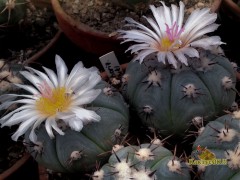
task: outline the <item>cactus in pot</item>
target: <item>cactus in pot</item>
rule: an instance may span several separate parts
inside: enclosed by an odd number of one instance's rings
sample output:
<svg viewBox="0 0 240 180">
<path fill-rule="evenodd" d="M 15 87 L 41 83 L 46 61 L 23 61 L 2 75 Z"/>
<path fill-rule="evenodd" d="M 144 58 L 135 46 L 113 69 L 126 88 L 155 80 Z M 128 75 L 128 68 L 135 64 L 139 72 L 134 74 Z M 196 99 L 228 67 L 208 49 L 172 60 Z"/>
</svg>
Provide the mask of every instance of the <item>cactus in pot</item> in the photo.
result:
<svg viewBox="0 0 240 180">
<path fill-rule="evenodd" d="M 213 121 L 208 123 L 205 127 L 204 130 L 198 137 L 194 143 L 193 146 L 192 156 L 189 162 L 193 165 L 197 166 L 200 178 L 203 179 L 217 179 L 222 180 L 227 179 L 231 179 L 231 180 L 240 178 L 240 173 L 239 169 L 240 165 L 240 158 L 239 137 L 240 133 L 239 118 L 239 111 L 234 111 L 233 114 L 228 114 L 220 117 Z M 207 159 L 202 156 L 205 152 L 210 152 L 213 156 Z"/>
<path fill-rule="evenodd" d="M 224 109 L 230 107 L 235 99 L 235 74 L 232 66 L 228 59 L 220 55 L 222 52 L 219 45 L 223 44 L 218 36 L 205 37 L 205 34 L 214 31 L 218 26 L 214 22 L 218 16 L 214 13 L 210 13 L 210 9 L 207 8 L 194 10 L 184 24 L 184 4 L 180 1 L 179 8 L 174 4 L 170 9 L 162 2 L 163 6 L 157 7 L 150 5 L 150 8 L 153 14 L 153 18 L 145 17 L 150 26 L 146 26 L 137 22 L 131 18 L 126 18 L 127 26 L 132 28 L 125 30 L 119 30 L 119 38 L 123 39 L 124 43 L 135 42 L 126 50 L 135 55 L 132 61 L 129 63 L 124 76 L 125 82 L 123 89 L 130 104 L 130 108 L 135 111 L 142 122 L 148 126 L 152 126 L 161 130 L 163 134 L 176 134 L 181 135 L 189 128 L 189 124 L 194 117 L 199 116 L 206 116 L 209 121 L 216 115 L 222 113 Z"/>
<path fill-rule="evenodd" d="M 2 25 L 6 24 L 7 25 L 19 25 L 17 24 L 21 22 L 20 21 L 24 19 L 26 13 L 27 5 L 30 1 L 26 0 L 0 0 L 0 24 Z"/>
<path fill-rule="evenodd" d="M 113 143 L 119 142 L 128 129 L 128 109 L 123 100 L 122 96 L 117 92 L 113 92 L 109 94 L 109 91 L 113 91 L 106 82 L 102 81 L 97 69 L 93 67 L 88 69 L 83 67 L 83 63 L 79 62 L 74 66 L 70 74 L 67 73 L 67 67 L 63 60 L 57 55 L 55 60 L 56 64 L 57 74 L 52 70 L 44 67 L 46 74 L 30 67 L 26 67 L 27 70 L 19 72 L 33 85 L 23 85 L 15 84 L 30 93 L 18 95 L 14 94 L 6 94 L 7 97 L 18 97 L 21 99 L 14 101 L 7 101 L 2 104 L 0 108 L 3 109 L 14 103 L 25 104 L 1 118 L 1 122 L 2 126 L 10 126 L 21 123 L 18 129 L 12 136 L 12 140 L 17 140 L 21 135 L 25 134 L 25 143 L 28 149 L 40 164 L 52 170 L 59 172 L 87 172 L 95 166 L 95 161 L 98 160 L 104 161 L 107 157 L 98 155 L 111 149 Z"/>
<path fill-rule="evenodd" d="M 131 145 L 117 149 L 119 150 L 114 149 L 110 158 L 107 164 L 103 165 L 101 168 L 96 170 L 91 176 L 94 180 L 101 180 L 124 179 L 137 179 L 141 180 L 168 179 L 182 179 L 184 180 L 191 179 L 188 165 L 183 161 L 178 158 L 170 151 L 159 144 L 160 140 L 156 139 L 150 143 L 142 144 L 138 146 Z"/>
</svg>

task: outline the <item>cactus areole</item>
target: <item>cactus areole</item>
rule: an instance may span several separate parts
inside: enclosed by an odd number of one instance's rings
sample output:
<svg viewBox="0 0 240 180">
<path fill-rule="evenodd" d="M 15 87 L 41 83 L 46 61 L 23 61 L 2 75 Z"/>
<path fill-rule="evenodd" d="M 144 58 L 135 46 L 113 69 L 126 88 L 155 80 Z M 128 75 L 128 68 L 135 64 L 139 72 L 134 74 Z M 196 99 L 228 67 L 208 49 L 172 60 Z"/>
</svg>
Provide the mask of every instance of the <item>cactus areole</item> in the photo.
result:
<svg viewBox="0 0 240 180">
<path fill-rule="evenodd" d="M 125 73 L 129 77 L 127 82 L 124 86 L 126 95 L 133 110 L 137 112 L 139 118 L 145 125 L 157 128 L 164 134 L 182 134 L 188 129 L 192 119 L 197 116 L 204 117 L 209 120 L 216 115 L 222 113 L 224 109 L 229 108 L 235 99 L 235 74 L 230 62 L 226 58 L 203 51 L 201 54 L 202 58 L 198 59 L 196 58 L 191 61 L 189 66 L 182 65 L 177 70 L 173 70 L 167 65 L 160 63 L 153 57 L 141 64 L 138 62 L 130 62 Z M 202 66 L 204 59 L 208 59 L 208 69 L 203 71 Z"/>
</svg>

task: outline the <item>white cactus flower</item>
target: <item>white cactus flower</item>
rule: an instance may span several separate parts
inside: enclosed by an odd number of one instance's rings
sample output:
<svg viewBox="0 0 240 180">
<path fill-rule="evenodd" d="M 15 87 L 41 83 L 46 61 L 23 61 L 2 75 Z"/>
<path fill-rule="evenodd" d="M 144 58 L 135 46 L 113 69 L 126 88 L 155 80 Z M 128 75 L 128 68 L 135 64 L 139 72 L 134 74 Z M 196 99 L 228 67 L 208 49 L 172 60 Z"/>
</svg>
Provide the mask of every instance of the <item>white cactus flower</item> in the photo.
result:
<svg viewBox="0 0 240 180">
<path fill-rule="evenodd" d="M 90 122 L 98 122 L 102 118 L 94 111 L 85 109 L 84 106 L 92 102 L 101 93 L 101 89 L 93 89 L 101 80 L 98 70 L 95 68 L 84 68 L 82 62 L 78 62 L 73 68 L 69 75 L 67 72 L 68 70 L 63 60 L 56 54 L 55 63 L 56 63 L 57 75 L 53 70 L 43 67 L 46 73 L 44 73 L 30 67 L 26 67 L 26 70 L 19 72 L 33 85 L 14 84 L 18 87 L 28 91 L 28 94 L 5 94 L 0 96 L 0 100 L 2 103 L 0 106 L 0 110 L 6 109 L 13 104 L 21 104 L 23 105 L 6 115 L 0 119 L 1 126 L 10 126 L 20 124 L 20 125 L 16 132 L 12 135 L 12 139 L 16 141 L 22 135 L 29 129 L 31 129 L 29 137 L 32 142 L 37 142 L 37 138 L 34 130 L 45 121 L 45 127 L 48 134 L 52 139 L 54 136 L 53 129 L 62 136 L 64 133 L 58 126 L 58 121 L 61 120 L 65 122 L 70 128 L 76 131 L 81 131 L 84 125 Z M 18 97 L 15 101 L 12 97 Z M 7 100 L 5 102 L 1 100 Z"/>
<path fill-rule="evenodd" d="M 215 31 L 219 25 L 214 23 L 217 17 L 217 13 L 211 13 L 209 8 L 198 9 L 194 10 L 188 18 L 184 24 L 184 4 L 180 0 L 179 7 L 172 4 L 171 8 L 166 6 L 163 1 L 161 2 L 163 6 L 157 7 L 150 5 L 150 8 L 153 14 L 153 18 L 144 16 L 150 26 L 149 28 L 142 24 L 137 22 L 131 18 L 126 18 L 127 26 L 131 28 L 130 30 L 119 30 L 119 38 L 123 39 L 123 43 L 128 42 L 133 42 L 137 43 L 132 45 L 126 50 L 137 55 L 132 60 L 139 60 L 141 64 L 147 56 L 151 54 L 155 53 L 159 62 L 172 64 L 176 69 L 178 62 L 188 65 L 188 61 L 186 55 L 190 57 L 199 57 L 199 51 L 195 48 L 210 49 L 214 46 L 218 46 L 222 44 L 219 36 L 203 37 L 207 33 Z"/>
</svg>

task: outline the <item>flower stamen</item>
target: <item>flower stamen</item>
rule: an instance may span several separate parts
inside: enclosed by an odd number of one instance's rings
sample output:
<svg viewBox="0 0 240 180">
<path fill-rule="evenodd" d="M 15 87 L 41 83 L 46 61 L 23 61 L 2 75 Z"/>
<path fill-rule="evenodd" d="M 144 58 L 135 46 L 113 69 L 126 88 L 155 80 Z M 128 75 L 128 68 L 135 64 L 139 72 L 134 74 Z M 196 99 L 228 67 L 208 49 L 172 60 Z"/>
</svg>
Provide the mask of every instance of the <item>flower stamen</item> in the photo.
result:
<svg viewBox="0 0 240 180">
<path fill-rule="evenodd" d="M 165 23 L 166 27 L 166 37 L 162 38 L 161 43 L 161 50 L 165 50 L 165 51 L 173 49 L 177 49 L 182 45 L 182 41 L 180 40 L 180 36 L 181 34 L 184 30 L 184 28 L 179 29 L 179 27 L 180 26 L 176 25 L 176 21 L 172 26 L 173 27 L 169 27 L 169 25 Z"/>
<path fill-rule="evenodd" d="M 54 116 L 58 113 L 56 112 L 62 112 L 68 110 L 72 101 L 71 98 L 71 96 L 66 96 L 66 88 L 64 87 L 53 89 L 52 90 L 49 86 L 45 86 L 41 91 L 41 97 L 37 100 L 36 105 L 37 110 L 43 115 L 48 116 L 46 117 Z"/>
</svg>

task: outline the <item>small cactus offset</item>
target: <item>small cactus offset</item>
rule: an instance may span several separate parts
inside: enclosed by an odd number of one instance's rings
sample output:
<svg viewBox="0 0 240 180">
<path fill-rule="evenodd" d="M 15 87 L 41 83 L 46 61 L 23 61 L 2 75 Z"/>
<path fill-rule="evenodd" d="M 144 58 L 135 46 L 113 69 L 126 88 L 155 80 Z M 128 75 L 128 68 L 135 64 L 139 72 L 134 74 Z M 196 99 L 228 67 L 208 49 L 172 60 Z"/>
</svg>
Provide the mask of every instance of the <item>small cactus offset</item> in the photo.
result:
<svg viewBox="0 0 240 180">
<path fill-rule="evenodd" d="M 188 161 L 193 165 L 197 166 L 198 170 L 197 176 L 198 174 L 201 179 L 218 179 L 220 180 L 231 179 L 231 180 L 240 178 L 240 170 L 239 172 L 240 164 L 240 149 L 239 138 L 240 136 L 239 115 L 235 116 L 240 112 L 236 111 L 232 114 L 224 115 L 209 123 L 205 126 L 204 130 L 198 137 L 194 143 L 193 148 L 191 159 Z"/>
<path fill-rule="evenodd" d="M 206 8 L 195 10 L 184 24 L 184 4 L 180 0 L 178 8 L 175 4 L 168 8 L 163 1 L 161 7 L 149 6 L 153 14 L 153 18 L 145 17 L 148 27 L 130 18 L 126 18 L 127 23 L 126 26 L 132 28 L 128 30 L 119 30 L 119 38 L 126 42 L 134 42 L 127 50 L 135 55 L 133 59 L 128 65 L 125 75 L 128 81 L 123 85 L 123 89 L 129 102 L 131 109 L 136 112 L 141 121 L 148 126 L 152 126 L 161 130 L 163 134 L 176 134 L 181 135 L 188 129 L 192 119 L 197 116 L 205 118 L 210 121 L 215 115 L 223 113 L 224 109 L 229 108 L 234 101 L 236 92 L 235 85 L 236 81 L 234 69 L 228 59 L 223 56 L 220 45 L 223 44 L 218 36 L 209 37 L 204 34 L 214 31 L 218 26 L 214 22 L 218 16 L 214 13 L 210 13 L 210 9 Z M 203 24 L 204 19 L 209 19 Z"/>
<path fill-rule="evenodd" d="M 148 180 L 169 179 L 179 179 L 186 180 L 191 179 L 190 177 L 189 168 L 186 163 L 178 158 L 170 151 L 159 144 L 154 142 L 159 142 L 156 138 L 155 141 L 149 144 L 142 144 L 138 146 L 132 146 L 130 145 L 113 151 L 108 163 L 104 165 L 101 169 L 97 169 L 91 176 L 93 180 L 97 180 L 128 179 Z"/>
<path fill-rule="evenodd" d="M 24 19 L 26 12 L 27 8 L 27 4 L 31 1 L 27 0 L 0 0 L 0 25 L 17 25 L 21 22 L 20 21 Z"/>
<path fill-rule="evenodd" d="M 0 60 L 0 95 L 7 93 L 13 92 L 17 92 L 15 91 L 20 90 L 12 83 L 18 83 L 22 84 L 23 83 L 21 78 L 19 74 L 19 69 L 20 71 L 22 67 L 23 69 L 22 65 L 10 64 L 3 60 Z"/>
</svg>

